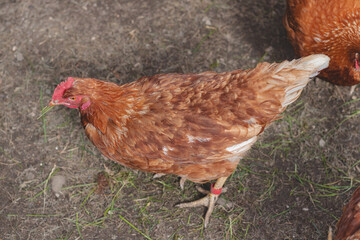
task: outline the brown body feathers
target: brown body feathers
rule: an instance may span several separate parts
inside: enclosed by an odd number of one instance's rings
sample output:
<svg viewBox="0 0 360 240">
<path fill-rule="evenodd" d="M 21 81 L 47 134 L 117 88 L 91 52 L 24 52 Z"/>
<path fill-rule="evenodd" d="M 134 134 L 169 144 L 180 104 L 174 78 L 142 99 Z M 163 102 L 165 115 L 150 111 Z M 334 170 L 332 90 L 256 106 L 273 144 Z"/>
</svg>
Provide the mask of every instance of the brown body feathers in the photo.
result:
<svg viewBox="0 0 360 240">
<path fill-rule="evenodd" d="M 287 6 L 286 13 L 283 20 L 290 40 L 294 48 L 295 52 L 299 57 L 306 56 L 311 54 L 320 53 L 328 55 L 331 59 L 330 63 L 328 68 L 320 73 L 319 77 L 330 82 L 340 85 L 354 85 L 360 83 L 360 0 L 287 0 Z"/>
</svg>

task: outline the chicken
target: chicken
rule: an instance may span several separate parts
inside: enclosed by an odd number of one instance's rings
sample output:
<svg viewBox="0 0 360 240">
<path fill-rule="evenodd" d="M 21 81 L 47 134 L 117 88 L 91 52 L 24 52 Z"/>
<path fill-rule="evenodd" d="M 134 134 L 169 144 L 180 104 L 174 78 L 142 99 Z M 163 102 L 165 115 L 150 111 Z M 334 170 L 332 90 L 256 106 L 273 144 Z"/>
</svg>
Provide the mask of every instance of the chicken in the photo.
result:
<svg viewBox="0 0 360 240">
<path fill-rule="evenodd" d="M 296 60 L 283 62 L 279 64 L 260 63 L 252 70 L 239 70 L 221 73 L 207 72 L 196 74 L 161 74 L 149 77 L 143 77 L 134 82 L 122 85 L 93 79 L 69 78 L 56 87 L 50 105 L 62 105 L 72 108 L 78 108 L 81 114 L 81 120 L 88 138 L 105 156 L 127 167 L 157 174 L 157 175 L 172 174 L 180 176 L 182 184 L 186 180 L 201 183 L 217 179 L 208 196 L 192 203 L 182 203 L 178 207 L 208 206 L 205 221 L 206 227 L 225 180 L 236 168 L 239 161 L 256 141 L 259 134 L 285 110 L 286 106 L 295 101 L 310 79 L 317 75 L 319 71 L 327 67 L 329 60 L 327 56 L 319 54 Z"/>
<path fill-rule="evenodd" d="M 337 224 L 337 233 L 335 239 L 336 240 L 353 240 L 360 239 L 360 187 L 358 187 L 355 192 L 354 192 L 352 197 L 348 204 L 344 207 L 342 216 Z"/>
<path fill-rule="evenodd" d="M 334 84 L 348 86 L 355 85 L 360 83 L 360 54 L 360 0 L 287 0 L 287 8 L 283 20 L 289 38 L 294 48 L 296 54 L 300 57 L 306 56 L 312 54 L 325 54 L 329 56 L 331 60 L 328 68 L 320 73 L 319 77 Z M 355 86 L 352 86 L 353 91 Z"/>
</svg>

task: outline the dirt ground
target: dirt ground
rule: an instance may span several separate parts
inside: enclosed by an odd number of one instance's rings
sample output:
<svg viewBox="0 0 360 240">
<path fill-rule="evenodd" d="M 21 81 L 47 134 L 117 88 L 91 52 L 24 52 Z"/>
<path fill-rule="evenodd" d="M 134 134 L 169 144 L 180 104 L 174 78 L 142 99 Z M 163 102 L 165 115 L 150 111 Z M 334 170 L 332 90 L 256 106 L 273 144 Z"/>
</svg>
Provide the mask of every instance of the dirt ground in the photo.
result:
<svg viewBox="0 0 360 240">
<path fill-rule="evenodd" d="M 281 22 L 285 4 L 283 0 L 185 0 L 181 1 L 163 0 L 118 0 L 114 1 L 84 0 L 49 1 L 45 0 L 1 0 L 0 6 L 0 239 L 231 239 L 326 239 L 328 227 L 334 227 L 344 206 L 359 183 L 360 137 L 360 126 L 358 117 L 360 106 L 358 90 L 350 97 L 348 87 L 336 87 L 318 79 L 311 82 L 297 102 L 289 107 L 282 118 L 269 127 L 226 183 L 228 190 L 222 197 L 232 203 L 224 207 L 218 206 L 213 214 L 208 229 L 203 228 L 204 208 L 192 209 L 177 209 L 174 204 L 200 198 L 194 183 L 186 182 L 184 191 L 180 190 L 178 177 L 172 175 L 152 180 L 152 175 L 125 168 L 104 158 L 87 139 L 80 123 L 78 111 L 58 106 L 38 120 L 42 107 L 46 106 L 56 85 L 69 76 L 93 77 L 122 84 L 143 76 L 159 73 L 179 72 L 183 73 L 213 70 L 218 72 L 251 67 L 262 61 L 280 61 L 294 57 Z"/>
</svg>

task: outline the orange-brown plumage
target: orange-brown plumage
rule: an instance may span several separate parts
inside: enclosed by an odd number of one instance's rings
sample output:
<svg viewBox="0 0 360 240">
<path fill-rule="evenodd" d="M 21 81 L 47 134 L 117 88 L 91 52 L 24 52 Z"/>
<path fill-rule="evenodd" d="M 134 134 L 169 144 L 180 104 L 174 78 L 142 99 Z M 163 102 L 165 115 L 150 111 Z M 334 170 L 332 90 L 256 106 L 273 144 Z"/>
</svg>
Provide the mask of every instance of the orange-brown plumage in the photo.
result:
<svg viewBox="0 0 360 240">
<path fill-rule="evenodd" d="M 279 118 L 279 114 L 285 110 L 286 106 L 296 100 L 310 79 L 328 65 L 329 59 L 326 55 L 314 55 L 303 59 L 277 64 L 262 63 L 252 70 L 219 73 L 207 72 L 196 74 L 161 74 L 150 77 L 144 77 L 134 82 L 120 86 L 113 83 L 92 79 L 71 78 L 56 89 L 51 104 L 79 107 L 86 134 L 92 143 L 107 157 L 128 167 L 154 173 L 173 174 L 192 181 L 200 183 L 216 179 L 226 178 L 234 171 L 239 161 L 256 141 L 258 135 L 273 121 Z M 72 85 L 64 91 L 64 85 Z"/>
<path fill-rule="evenodd" d="M 295 52 L 298 56 L 306 56 L 311 54 L 320 53 L 328 55 L 331 59 L 329 66 L 326 70 L 322 71 L 319 75 L 323 79 L 338 85 L 354 85 L 360 83 L 360 68 L 355 64 L 360 65 L 360 59 L 358 54 L 360 53 L 360 0 L 287 0 L 287 6 L 286 13 L 283 20 L 290 40 L 294 48 Z"/>
<path fill-rule="evenodd" d="M 348 204 L 344 207 L 342 216 L 337 224 L 337 228 L 335 240 L 353 240 L 360 239 L 360 187 L 358 187 L 354 193 Z"/>
</svg>

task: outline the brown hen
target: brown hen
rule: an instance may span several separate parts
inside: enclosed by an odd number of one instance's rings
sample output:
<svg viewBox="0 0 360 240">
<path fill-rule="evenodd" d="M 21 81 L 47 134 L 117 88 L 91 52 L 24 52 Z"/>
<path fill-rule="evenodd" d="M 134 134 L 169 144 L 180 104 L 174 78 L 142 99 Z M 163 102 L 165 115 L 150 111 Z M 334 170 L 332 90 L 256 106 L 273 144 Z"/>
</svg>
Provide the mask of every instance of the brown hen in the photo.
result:
<svg viewBox="0 0 360 240">
<path fill-rule="evenodd" d="M 360 24 L 360 0 L 287 0 L 287 6 L 286 13 L 283 20 L 289 38 L 294 48 L 296 54 L 300 57 L 306 56 L 311 54 L 320 53 L 328 55 L 331 60 L 328 68 L 318 75 L 323 79 L 338 85 L 355 85 L 360 83 Z"/>
<path fill-rule="evenodd" d="M 360 187 L 358 187 L 354 193 L 348 204 L 344 207 L 342 216 L 337 224 L 337 228 L 335 240 L 353 240 L 360 239 Z"/>
<path fill-rule="evenodd" d="M 296 100 L 310 79 L 317 75 L 319 71 L 328 66 L 329 57 L 319 54 L 296 60 L 283 62 L 279 64 L 260 63 L 252 70 L 239 70 L 221 73 L 207 72 L 196 74 L 161 74 L 150 77 L 144 77 L 134 82 L 122 85 L 93 79 L 69 78 L 55 89 L 50 105 L 64 105 L 71 108 L 80 108 L 81 120 L 90 141 L 107 157 L 127 167 L 160 174 L 174 174 L 180 176 L 183 181 L 187 179 L 199 183 L 217 179 L 208 196 L 192 203 L 180 204 L 179 207 L 186 207 L 204 205 L 209 207 L 205 219 L 206 226 L 214 206 L 225 180 L 236 168 L 239 161 L 256 141 L 258 135 L 285 110 L 286 106 Z"/>
</svg>

